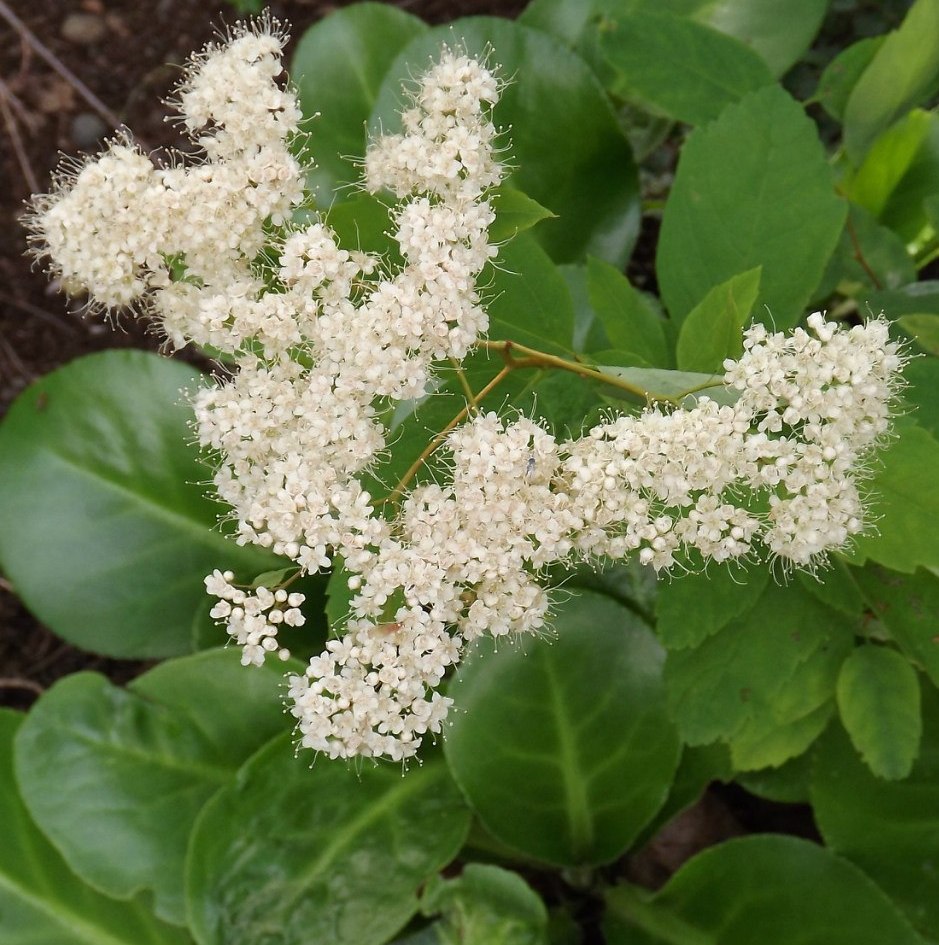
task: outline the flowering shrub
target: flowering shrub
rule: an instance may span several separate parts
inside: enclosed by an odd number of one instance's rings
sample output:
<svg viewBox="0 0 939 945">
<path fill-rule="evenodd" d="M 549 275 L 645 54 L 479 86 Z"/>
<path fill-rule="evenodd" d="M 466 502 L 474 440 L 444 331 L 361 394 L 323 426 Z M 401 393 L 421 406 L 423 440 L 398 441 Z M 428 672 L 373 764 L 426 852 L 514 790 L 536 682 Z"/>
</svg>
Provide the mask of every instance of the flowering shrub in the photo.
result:
<svg viewBox="0 0 939 945">
<path fill-rule="evenodd" d="M 928 405 L 933 360 L 908 358 L 913 341 L 930 351 L 936 315 L 920 313 L 916 273 L 939 244 L 926 198 L 911 211 L 903 177 L 874 198 L 886 162 L 932 78 L 885 110 L 864 85 L 917 38 L 933 7 L 922 0 L 847 85 L 836 59 L 817 95 L 846 131 L 837 180 L 811 121 L 773 78 L 800 57 L 822 15 L 799 43 L 743 20 L 741 37 L 694 16 L 621 9 L 574 24 L 561 3 L 538 0 L 518 23 L 470 19 L 447 40 L 391 7 L 353 6 L 312 27 L 296 51 L 293 89 L 281 80 L 284 37 L 271 21 L 240 28 L 193 59 L 174 104 L 201 158 L 157 163 L 122 135 L 102 155 L 67 169 L 31 208 L 32 245 L 65 290 L 108 312 L 130 308 L 151 320 L 172 349 L 197 345 L 224 367 L 224 378 L 197 382 L 182 365 L 136 354 L 86 359 L 25 394 L 1 430 L 0 507 L 10 520 L 0 558 L 28 603 L 42 530 L 23 516 L 25 490 L 77 473 L 84 489 L 62 498 L 62 515 L 89 525 L 65 551 L 62 579 L 89 608 L 36 611 L 71 641 L 117 656 L 175 656 L 120 691 L 91 673 L 67 678 L 22 721 L 4 716 L 24 804 L 53 845 L 44 855 L 122 904 L 116 922 L 142 923 L 152 941 L 386 943 L 422 908 L 401 942 L 578 942 L 575 920 L 587 899 L 603 899 L 607 941 L 738 942 L 769 921 L 787 941 L 794 918 L 764 888 L 795 883 L 806 902 L 813 941 L 913 942 L 939 931 L 933 899 L 878 855 L 862 825 L 890 780 L 895 816 L 904 816 L 905 789 L 934 768 L 939 660 L 930 623 L 939 547 L 927 524 L 937 499 L 916 477 L 938 455 Z M 694 858 L 652 899 L 608 869 L 695 801 L 708 782 L 735 780 L 769 799 L 811 800 L 828 847 L 768 837 L 725 843 Z M 679 122 L 692 125 L 673 178 L 647 182 L 667 190 L 656 263 L 662 304 L 620 273 L 636 239 L 637 171 L 631 155 L 680 138 Z M 51 790 L 43 759 L 55 749 L 91 778 L 115 747 L 119 758 L 103 776 L 116 802 L 75 823 L 70 794 Z M 556 924 L 518 872 L 525 867 L 570 869 Z M 330 120 L 329 93 L 367 63 L 381 85 Z M 368 119 L 358 163 L 322 149 Z M 581 133 L 545 156 L 535 120 Z M 406 776 L 377 764 L 350 769 L 327 758 L 415 759 Z M 357 63 L 335 58 L 336 37 L 354 35 L 371 57 Z M 745 903 L 727 918 L 694 905 L 721 892 Z M 155 787 L 182 798 L 166 831 L 139 828 L 163 822 Z M 97 559 L 76 553 L 97 520 L 96 541 L 125 550 Z M 902 387 L 921 413 L 890 432 Z M 134 390 L 101 421 L 97 405 L 123 382 Z M 655 43 L 689 50 L 662 74 Z M 278 680 L 283 674 L 293 734 L 277 715 Z M 116 598 L 137 587 L 134 628 Z M 851 770 L 854 809 L 842 813 L 844 768 Z M 312 771 L 294 760 L 289 745 L 314 750 Z M 224 512 L 201 495 L 207 467 Z M 457 879 L 437 875 L 458 853 L 465 867 Z M 245 667 L 218 645 L 222 622 Z M 920 810 L 935 830 L 939 808 L 929 797 Z M 133 897 L 150 889 L 157 921 Z M 54 403 L 37 434 L 29 414 Z M 211 603 L 198 602 L 200 568 Z"/>
</svg>

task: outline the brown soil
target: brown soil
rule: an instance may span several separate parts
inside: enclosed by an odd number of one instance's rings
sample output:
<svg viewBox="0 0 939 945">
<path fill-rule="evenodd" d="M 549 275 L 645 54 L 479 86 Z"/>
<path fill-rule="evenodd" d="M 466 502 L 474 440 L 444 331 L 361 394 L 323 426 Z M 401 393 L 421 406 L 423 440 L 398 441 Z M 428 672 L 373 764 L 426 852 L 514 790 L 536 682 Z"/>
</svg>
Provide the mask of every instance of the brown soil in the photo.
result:
<svg viewBox="0 0 939 945">
<path fill-rule="evenodd" d="M 125 319 L 118 333 L 94 317 L 83 317 L 25 256 L 25 235 L 18 219 L 29 193 L 46 190 L 60 155 L 96 150 L 96 142 L 114 129 L 73 83 L 55 70 L 29 40 L 29 35 L 62 63 L 112 113 L 150 148 L 178 145 L 163 104 L 186 56 L 209 40 L 218 27 L 239 18 L 233 4 L 194 0 L 8 0 L 3 5 L 25 26 L 26 37 L 0 16 L 0 235 L 0 418 L 18 393 L 33 380 L 80 355 L 112 347 L 156 348 L 157 341 L 131 319 Z M 65 645 L 31 616 L 0 573 L 0 704 L 25 710 L 55 679 L 80 669 L 95 669 L 123 682 L 141 670 L 143 664 L 106 660 Z M 445 22 L 462 15 L 482 13 L 515 16 L 525 5 L 524 0 L 402 0 L 395 4 L 430 22 Z M 285 0 L 268 4 L 274 15 L 291 24 L 294 38 L 331 10 L 348 4 L 314 0 Z"/>
</svg>

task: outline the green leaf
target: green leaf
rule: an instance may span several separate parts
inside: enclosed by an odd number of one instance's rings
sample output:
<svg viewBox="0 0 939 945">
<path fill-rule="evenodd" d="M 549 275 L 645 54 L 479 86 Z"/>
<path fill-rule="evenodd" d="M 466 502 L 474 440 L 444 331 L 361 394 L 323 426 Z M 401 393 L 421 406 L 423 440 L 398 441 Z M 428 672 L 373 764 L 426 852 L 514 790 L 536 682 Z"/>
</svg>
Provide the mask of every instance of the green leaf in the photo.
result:
<svg viewBox="0 0 939 945">
<path fill-rule="evenodd" d="M 867 945 L 924 945 L 918 936 L 882 891 L 856 867 L 816 844 L 790 836 L 758 835 L 729 841 L 713 846 L 689 860 L 654 898 L 630 886 L 615 887 L 606 894 L 609 918 L 604 928 L 615 927 L 616 934 L 607 936 L 608 945 L 627 945 L 633 926 L 665 935 L 652 941 L 698 945 Z"/>
<path fill-rule="evenodd" d="M 443 945 L 547 945 L 548 913 L 542 900 L 518 874 L 493 865 L 469 862 L 456 879 L 444 879 L 438 876 L 431 880 L 421 897 L 421 911 L 429 917 L 443 912 L 444 919 L 435 926 L 438 941 Z"/>
<path fill-rule="evenodd" d="M 778 767 L 804 754 L 827 727 L 834 710 L 834 702 L 829 702 L 793 721 L 778 723 L 769 715 L 749 718 L 730 741 L 731 758 L 734 768 L 739 771 L 751 771 L 771 767 Z"/>
<path fill-rule="evenodd" d="M 626 139 L 599 84 L 585 62 L 548 35 L 505 19 L 473 16 L 426 32 L 402 50 L 386 75 L 371 118 L 371 128 L 397 128 L 401 83 L 438 53 L 442 43 L 463 48 L 471 55 L 481 55 L 500 65 L 500 75 L 514 80 L 508 83 L 494 112 L 495 126 L 511 129 L 511 153 L 506 157 L 514 170 L 508 182 L 558 216 L 539 225 L 534 233 L 556 263 L 576 261 L 591 253 L 619 266 L 626 262 L 639 230 L 639 199 L 637 171 Z"/>
<path fill-rule="evenodd" d="M 908 777 L 902 781 L 888 781 L 875 777 L 858 757 L 843 729 L 837 725 L 820 741 L 811 781 L 811 797 L 815 818 L 827 845 L 859 866 L 903 908 L 913 925 L 930 940 L 939 939 L 939 899 L 936 895 L 937 874 L 935 858 L 939 843 L 939 692 L 932 686 L 923 686 L 923 737 L 921 753 Z"/>
<path fill-rule="evenodd" d="M 856 204 L 850 204 L 847 223 L 835 251 L 829 260 L 821 282 L 813 294 L 813 299 L 823 307 L 835 292 L 856 298 L 866 312 L 868 295 L 872 289 L 887 287 L 894 288 L 901 286 L 916 278 L 916 268 L 904 242 L 895 232 L 879 224 L 871 214 Z"/>
<path fill-rule="evenodd" d="M 95 673 L 79 673 L 60 680 L 34 706 L 17 738 L 17 775 L 26 804 L 38 824 L 80 877 L 105 894 L 126 900 L 146 889 L 152 892 L 157 916 L 180 925 L 185 921 L 183 870 L 188 836 L 199 811 L 212 794 L 234 776 L 240 763 L 286 727 L 281 702 L 284 666 L 243 668 L 235 650 L 214 650 L 163 663 L 121 690 Z"/>
<path fill-rule="evenodd" d="M 651 633 L 634 614 L 608 598 L 589 592 L 560 606 L 555 620 L 557 641 L 529 638 L 512 645 L 503 642 L 496 653 L 486 639 L 463 665 L 449 691 L 457 709 L 444 747 L 454 776 L 487 829 L 502 842 L 551 864 L 576 865 L 606 863 L 621 855 L 664 802 L 681 753 L 675 732 L 667 717 L 661 679 L 662 651 Z"/>
<path fill-rule="evenodd" d="M 333 204 L 325 214 L 326 221 L 336 234 L 339 244 L 345 249 L 360 250 L 383 256 L 387 260 L 397 262 L 401 260 L 399 246 L 392 237 L 394 230 L 390 207 L 374 195 L 363 193 L 346 200 Z"/>
<path fill-rule="evenodd" d="M 223 537 L 216 524 L 223 507 L 207 499 L 203 486 L 209 471 L 192 444 L 191 413 L 183 389 L 194 390 L 198 374 L 182 363 L 139 351 L 110 351 L 80 358 L 37 381 L 19 396 L 0 427 L 0 566 L 33 614 L 68 641 L 82 648 L 116 657 L 157 658 L 190 651 L 192 618 L 205 593 L 202 578 L 216 567 L 250 575 L 279 566 L 280 560 L 258 549 L 240 547 Z"/>
<path fill-rule="evenodd" d="M 399 767 L 366 765 L 360 769 L 323 759 L 311 766 L 296 758 L 288 736 L 274 741 L 243 766 L 235 781 L 220 791 L 202 810 L 191 839 L 187 869 L 189 924 L 199 945 L 257 945 L 265 941 L 296 945 L 319 942 L 331 945 L 381 945 L 400 929 L 417 909 L 419 888 L 454 857 L 466 837 L 470 815 L 441 760 L 428 756 L 404 775 Z"/>
<path fill-rule="evenodd" d="M 869 516 L 878 525 L 856 538 L 850 557 L 853 563 L 862 564 L 867 560 L 872 560 L 899 571 L 911 573 L 919 566 L 939 568 L 939 530 L 923 525 L 939 520 L 939 494 L 935 487 L 935 471 L 939 466 L 939 442 L 917 425 L 907 420 L 897 424 L 898 437 L 879 456 L 879 465 L 868 486 L 871 495 Z"/>
<path fill-rule="evenodd" d="M 793 758 L 776 768 L 768 768 L 736 774 L 734 780 L 751 793 L 765 799 L 779 803 L 794 804 L 808 804 L 814 752 L 807 752 Z"/>
<path fill-rule="evenodd" d="M 897 321 L 901 328 L 915 338 L 919 346 L 925 351 L 930 354 L 939 356 L 939 315 L 929 314 L 913 314 L 900 317 Z"/>
<path fill-rule="evenodd" d="M 939 190 L 939 115 L 916 109 L 904 116 L 876 139 L 858 170 L 842 184 L 843 191 L 848 198 L 864 207 L 886 226 L 898 234 L 905 243 L 921 242 L 930 223 L 925 201 Z"/>
<path fill-rule="evenodd" d="M 939 685 L 939 577 L 929 571 L 918 570 L 912 575 L 900 574 L 870 563 L 864 569 L 854 569 L 853 576 L 870 608 L 908 659 L 922 667 L 935 685 Z"/>
<path fill-rule="evenodd" d="M 688 17 L 733 37 L 754 50 L 766 61 L 775 76 L 780 76 L 790 68 L 809 47 L 822 22 L 827 6 L 826 0 L 788 0 L 784 15 L 775 0 L 533 0 L 520 16 L 522 22 L 559 36 L 586 55 L 591 50 L 591 39 L 597 23 L 636 12 L 666 12 Z"/>
<path fill-rule="evenodd" d="M 939 0 L 916 0 L 899 28 L 888 35 L 855 85 L 848 99 L 844 113 L 844 143 L 848 156 L 855 164 L 859 163 L 877 136 L 908 110 L 933 92 L 939 75 Z"/>
<path fill-rule="evenodd" d="M 347 185 L 360 179 L 361 171 L 357 164 L 364 156 L 366 145 L 366 126 L 385 74 L 401 49 L 428 28 L 419 19 L 392 5 L 384 3 L 361 3 L 333 12 L 306 30 L 296 46 L 290 69 L 291 78 L 297 88 L 302 112 L 308 120 L 309 139 L 304 143 L 304 152 L 317 164 L 307 179 L 321 207 L 328 207 L 334 198 L 347 195 Z"/>
<path fill-rule="evenodd" d="M 600 373 L 612 376 L 631 385 L 646 396 L 649 401 L 660 400 L 680 400 L 687 406 L 693 404 L 698 397 L 706 396 L 719 403 L 733 403 L 739 397 L 739 393 L 724 386 L 722 374 L 711 374 L 598 364 L 596 368 Z M 609 395 L 617 395 L 616 388 L 604 388 Z"/>
<path fill-rule="evenodd" d="M 686 744 L 706 744 L 717 739 L 732 739 L 752 717 L 759 720 L 768 715 L 782 725 L 794 720 L 800 710 L 811 711 L 819 704 L 788 704 L 801 685 L 796 672 L 833 641 L 832 637 L 850 631 L 837 615 L 796 586 L 783 588 L 770 581 L 756 605 L 708 637 L 699 647 L 669 651 L 665 671 L 671 711 Z"/>
<path fill-rule="evenodd" d="M 722 372 L 724 359 L 738 359 L 743 351 L 743 329 L 749 319 L 760 288 L 761 268 L 760 266 L 735 276 L 710 290 L 688 315 L 681 327 L 676 350 L 678 368 L 683 371 Z"/>
<path fill-rule="evenodd" d="M 650 367 L 669 367 L 669 354 L 661 315 L 649 298 L 634 288 L 620 271 L 602 260 L 590 257 L 587 263 L 587 288 L 591 307 L 599 318 L 612 345 L 624 351 L 633 352 Z"/>
<path fill-rule="evenodd" d="M 735 619 L 739 618 L 755 605 L 766 587 L 769 576 L 767 568 L 759 567 L 740 572 L 728 567 L 718 567 L 706 572 L 694 573 L 662 582 L 659 591 L 657 603 L 657 634 L 668 649 L 681 649 L 698 646 L 707 638 Z"/>
<path fill-rule="evenodd" d="M 915 413 L 917 423 L 935 438 L 939 436 L 939 358 L 917 358 L 910 361 L 906 366 L 903 373 L 907 385 L 902 392 L 903 399 Z"/>
<path fill-rule="evenodd" d="M 885 36 L 875 36 L 861 39 L 840 51 L 824 70 L 821 75 L 815 97 L 829 115 L 839 122 L 843 120 L 845 107 L 855 85 L 884 41 Z"/>
<path fill-rule="evenodd" d="M 489 241 L 493 244 L 498 244 L 512 239 L 519 234 L 531 228 L 544 219 L 555 218 L 555 214 L 519 190 L 503 185 L 494 191 L 491 198 L 496 217 L 489 230 Z"/>
<path fill-rule="evenodd" d="M 0 937 L 5 945 L 142 945 L 188 945 L 192 942 L 186 931 L 159 922 L 147 906 L 139 900 L 130 903 L 118 902 L 93 890 L 78 879 L 35 825 L 17 794 L 13 771 L 13 741 L 25 717 L 6 708 L 0 708 L 0 821 L 3 825 L 3 841 L 0 845 Z M 63 773 L 58 769 L 59 787 L 64 782 Z"/>
<path fill-rule="evenodd" d="M 694 21 L 666 12 L 630 12 L 606 24 L 600 35 L 600 48 L 617 75 L 614 90 L 625 98 L 634 99 L 671 118 L 691 124 L 702 124 L 717 117 L 726 105 L 738 101 L 746 94 L 774 81 L 764 60 L 740 41 Z"/>
<path fill-rule="evenodd" d="M 739 273 L 762 265 L 762 281 L 757 305 L 761 320 L 783 329 L 797 324 L 840 237 L 847 205 L 834 194 L 834 180 L 814 126 L 798 104 L 778 87 L 772 86 L 753 93 L 725 109 L 717 120 L 696 130 L 688 137 L 665 209 L 657 256 L 657 272 L 664 299 L 671 316 L 681 322 L 710 289 Z"/>
<path fill-rule="evenodd" d="M 856 749 L 875 775 L 890 780 L 902 779 L 908 775 L 918 752 L 921 734 L 920 689 L 915 671 L 901 654 L 885 647 L 870 644 L 858 647 L 843 665 L 837 681 L 837 700 L 842 721 Z"/>
</svg>

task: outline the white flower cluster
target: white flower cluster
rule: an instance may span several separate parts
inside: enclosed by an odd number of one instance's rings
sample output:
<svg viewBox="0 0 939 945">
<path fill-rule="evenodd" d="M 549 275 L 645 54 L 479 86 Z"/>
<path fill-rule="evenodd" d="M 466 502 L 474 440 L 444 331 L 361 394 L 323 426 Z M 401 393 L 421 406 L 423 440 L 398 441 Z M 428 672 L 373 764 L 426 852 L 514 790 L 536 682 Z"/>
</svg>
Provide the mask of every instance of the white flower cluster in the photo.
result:
<svg viewBox="0 0 939 945">
<path fill-rule="evenodd" d="M 280 626 L 301 627 L 306 621 L 300 608 L 305 599 L 304 594 L 290 593 L 283 589 L 272 590 L 263 586 L 254 587 L 251 594 L 231 583 L 235 579 L 232 571 L 221 572 L 217 569 L 204 579 L 207 593 L 220 599 L 210 612 L 211 618 L 225 621 L 230 635 L 242 648 L 242 665 L 263 665 L 265 656 L 276 651 L 279 658 L 284 661 L 290 658 L 289 650 L 278 645 L 277 636 Z"/>
<path fill-rule="evenodd" d="M 494 215 L 487 194 L 504 173 L 493 155 L 496 132 L 488 113 L 499 97 L 499 82 L 479 61 L 446 49 L 422 79 L 403 120 L 404 132 L 373 140 L 365 157 L 366 185 L 394 193 L 393 230 L 403 262 L 396 268 L 340 246 L 326 220 L 289 218 L 303 197 L 303 172 L 288 150 L 300 117 L 294 96 L 276 86 L 282 37 L 242 28 L 225 46 L 208 48 L 195 62 L 178 96 L 184 121 L 207 155 L 201 165 L 158 168 L 124 141 L 36 203 L 34 229 L 67 287 L 90 291 L 104 306 L 143 300 L 176 345 L 192 340 L 234 354 L 239 369 L 230 382 L 205 389 L 194 398 L 199 441 L 219 458 L 214 485 L 233 510 L 239 542 L 257 544 L 295 561 L 302 574 L 342 563 L 352 592 L 346 632 L 290 681 L 289 697 L 303 745 L 331 756 L 411 757 L 426 733 L 439 733 L 451 702 L 436 689 L 469 640 L 541 631 L 551 605 L 541 580 L 548 565 L 631 557 L 658 570 L 686 562 L 727 561 L 762 552 L 805 567 L 858 532 L 864 519 L 855 477 L 873 443 L 884 434 L 901 358 L 880 319 L 844 331 L 815 314 L 791 336 L 750 328 L 741 360 L 726 362 L 725 384 L 739 395 L 731 407 L 703 398 L 691 409 L 612 418 L 573 440 L 559 441 L 532 420 L 478 413 L 445 439 L 453 474 L 443 483 L 422 484 L 381 508 L 361 484 L 387 445 L 379 407 L 426 394 L 435 361 L 464 358 L 488 327 L 475 280 L 495 251 L 486 234 Z M 239 589 L 229 571 L 206 578 L 207 591 L 220 599 L 213 610 L 253 665 L 280 648 L 278 629 L 303 624 L 302 596 L 279 588 Z"/>
</svg>

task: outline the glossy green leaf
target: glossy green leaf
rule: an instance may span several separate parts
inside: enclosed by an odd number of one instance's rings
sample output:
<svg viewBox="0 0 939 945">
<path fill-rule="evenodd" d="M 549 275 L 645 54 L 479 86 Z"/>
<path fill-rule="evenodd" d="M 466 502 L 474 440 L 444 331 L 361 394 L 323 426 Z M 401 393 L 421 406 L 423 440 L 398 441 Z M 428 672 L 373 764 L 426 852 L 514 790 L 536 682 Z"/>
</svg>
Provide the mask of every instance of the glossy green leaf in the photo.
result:
<svg viewBox="0 0 939 945">
<path fill-rule="evenodd" d="M 827 113 L 838 121 L 842 121 L 847 102 L 855 85 L 884 41 L 885 36 L 876 36 L 861 39 L 839 52 L 822 73 L 815 96 Z"/>
<path fill-rule="evenodd" d="M 924 523 L 939 520 L 939 494 L 935 487 L 935 472 L 939 467 L 939 442 L 919 426 L 907 420 L 896 424 L 899 436 L 879 455 L 874 475 L 868 484 L 871 496 L 869 503 L 871 517 L 877 525 L 856 538 L 850 558 L 859 565 L 870 559 L 896 570 L 911 573 L 919 566 L 939 568 L 939 530 L 923 527 Z"/>
<path fill-rule="evenodd" d="M 250 575 L 278 566 L 279 559 L 256 549 L 242 548 L 224 538 L 216 522 L 225 509 L 204 495 L 208 469 L 192 444 L 191 415 L 184 389 L 193 390 L 199 375 L 184 363 L 137 351 L 110 351 L 80 358 L 35 382 L 18 398 L 0 427 L 0 566 L 33 614 L 67 640 L 83 648 L 117 657 L 163 657 L 190 651 L 192 618 L 205 593 L 202 578 L 216 567 Z"/>
<path fill-rule="evenodd" d="M 729 567 L 719 567 L 661 582 L 657 602 L 657 634 L 667 648 L 676 649 L 698 646 L 708 637 L 744 614 L 756 604 L 765 589 L 769 576 L 768 568 L 757 567 L 744 571 L 738 571 Z"/>
<path fill-rule="evenodd" d="M 627 945 L 632 926 L 663 935 L 650 941 L 696 945 L 857 945 L 923 945 L 921 940 L 883 892 L 855 866 L 816 844 L 790 836 L 760 835 L 732 840 L 709 848 L 686 863 L 654 898 L 632 887 L 615 887 L 607 895 L 609 923 L 620 937 L 608 936 L 608 945 Z"/>
<path fill-rule="evenodd" d="M 386 72 L 402 48 L 428 28 L 419 19 L 388 3 L 358 3 L 347 8 L 334 11 L 306 30 L 296 46 L 290 69 L 291 78 L 297 88 L 302 112 L 308 121 L 309 138 L 304 142 L 304 151 L 317 165 L 307 179 L 321 207 L 328 207 L 334 197 L 348 197 L 348 185 L 361 178 L 360 162 L 365 153 L 367 123 Z"/>
<path fill-rule="evenodd" d="M 146 889 L 152 892 L 157 916 L 179 924 L 184 923 L 183 872 L 188 835 L 202 806 L 214 792 L 232 778 L 240 763 L 286 726 L 281 703 L 284 666 L 241 667 L 237 650 L 213 650 L 163 663 L 121 690 L 96 673 L 79 673 L 60 680 L 35 705 L 17 738 L 17 776 L 32 816 L 78 875 L 98 890 L 125 900 Z"/>
<path fill-rule="evenodd" d="M 799 669 L 830 647 L 833 636 L 848 632 L 838 615 L 795 586 L 781 587 L 770 581 L 756 605 L 693 648 L 669 651 L 665 672 L 671 711 L 686 744 L 705 744 L 720 738 L 731 739 L 743 730 L 749 719 L 773 719 L 785 725 L 819 704 L 789 702 L 800 690 Z"/>
<path fill-rule="evenodd" d="M 845 662 L 838 677 L 837 688 L 838 707 L 842 721 L 856 749 L 875 775 L 892 780 L 906 778 L 918 753 L 921 734 L 920 689 L 915 671 L 904 656 L 887 647 L 869 644 L 857 648 Z"/>
<path fill-rule="evenodd" d="M 381 945 L 400 929 L 418 907 L 418 889 L 455 856 L 467 834 L 470 815 L 442 760 L 426 755 L 404 775 L 397 766 L 353 766 L 321 759 L 312 766 L 296 756 L 287 736 L 272 742 L 243 766 L 234 782 L 220 791 L 203 809 L 192 836 L 187 867 L 188 920 L 199 945 L 255 945 L 268 940 L 290 945 L 327 942 L 331 945 Z"/>
<path fill-rule="evenodd" d="M 556 215 L 522 192 L 512 187 L 503 186 L 496 189 L 491 198 L 496 219 L 489 229 L 489 241 L 493 244 L 498 244 L 512 239 L 519 234 L 531 228 L 541 221 L 554 217 Z"/>
<path fill-rule="evenodd" d="M 916 109 L 907 114 L 876 139 L 858 170 L 842 184 L 845 195 L 866 209 L 897 234 L 906 243 L 921 241 L 929 220 L 925 200 L 939 192 L 939 117 L 934 113 Z"/>
<path fill-rule="evenodd" d="M 834 193 L 834 180 L 813 124 L 799 105 L 776 85 L 747 95 L 740 103 L 727 107 L 716 121 L 695 130 L 686 142 L 665 209 L 657 256 L 657 270 L 664 301 L 673 318 L 682 321 L 710 289 L 738 274 L 762 265 L 762 276 L 757 308 L 758 319 L 782 329 L 797 324 L 841 235 L 847 207 Z"/>
<path fill-rule="evenodd" d="M 897 320 L 900 327 L 915 338 L 920 348 L 932 355 L 939 355 L 939 315 L 929 314 L 913 314 L 902 316 Z"/>
<path fill-rule="evenodd" d="M 871 564 L 862 569 L 854 569 L 853 574 L 856 584 L 873 613 L 907 657 L 923 668 L 935 685 L 939 686 L 939 578 L 933 573 L 921 569 L 909 576 Z"/>
<path fill-rule="evenodd" d="M 502 842 L 549 863 L 570 865 L 610 862 L 625 850 L 664 802 L 679 759 L 679 742 L 667 715 L 661 678 L 662 649 L 636 615 L 606 597 L 587 592 L 558 607 L 555 641 L 529 638 L 513 646 L 504 640 L 494 653 L 492 644 L 484 640 L 461 668 L 449 691 L 456 704 L 444 750 L 455 777 L 486 828 Z"/>
<path fill-rule="evenodd" d="M 722 373 L 724 359 L 738 359 L 743 351 L 743 328 L 748 322 L 760 288 L 761 266 L 738 275 L 711 289 L 688 315 L 681 327 L 676 349 L 677 363 L 679 370 Z"/>
<path fill-rule="evenodd" d="M 648 366 L 669 367 L 669 355 L 665 335 L 663 318 L 650 299 L 631 285 L 626 277 L 616 268 L 592 256 L 587 262 L 587 288 L 590 305 L 600 320 L 612 346 L 624 351 L 633 352 Z"/>
<path fill-rule="evenodd" d="M 557 215 L 557 219 L 545 220 L 533 232 L 556 262 L 573 262 L 591 253 L 618 265 L 625 263 L 639 230 L 639 202 L 637 173 L 627 141 L 598 82 L 585 62 L 548 35 L 502 18 L 473 17 L 431 30 L 411 42 L 400 53 L 386 75 L 371 120 L 372 129 L 397 127 L 401 84 L 418 67 L 438 54 L 441 43 L 459 46 L 499 64 L 502 77 L 511 77 L 494 112 L 495 125 L 511 129 L 511 153 L 506 157 L 513 170 L 508 182 Z"/>
<path fill-rule="evenodd" d="M 666 12 L 643 12 L 630 12 L 609 22 L 600 34 L 600 49 L 617 74 L 614 90 L 623 97 L 637 101 L 671 118 L 691 124 L 702 124 L 717 117 L 726 105 L 738 101 L 746 94 L 773 82 L 773 76 L 762 58 L 738 40 L 692 20 Z"/>
<path fill-rule="evenodd" d="M 72 873 L 59 854 L 34 824 L 17 793 L 13 769 L 13 741 L 25 717 L 6 708 L 0 708 L 0 821 L 4 840 L 0 845 L 0 937 L 5 945 L 172 945 L 189 945 L 191 939 L 184 930 L 161 923 L 143 901 L 119 902 L 102 895 L 86 885 Z M 62 769 L 57 768 L 58 787 L 65 781 Z M 57 760 L 46 757 L 46 766 L 54 766 Z"/>
<path fill-rule="evenodd" d="M 915 0 L 899 29 L 888 35 L 855 85 L 848 99 L 844 113 L 844 144 L 848 155 L 855 164 L 859 163 L 876 137 L 912 106 L 917 104 L 934 91 L 939 75 L 939 0 Z"/>
<path fill-rule="evenodd" d="M 442 913 L 444 918 L 436 924 L 436 936 L 441 945 L 547 945 L 548 913 L 543 901 L 519 874 L 493 865 L 469 862 L 457 878 L 447 879 L 438 876 L 431 880 L 421 897 L 421 911 L 430 916 Z"/>
<path fill-rule="evenodd" d="M 932 941 L 939 938 L 939 870 L 936 863 L 936 851 L 939 847 L 939 690 L 924 685 L 922 703 L 924 728 L 921 753 L 906 780 L 891 782 L 875 777 L 858 757 L 842 727 L 836 726 L 820 741 L 811 781 L 811 797 L 815 818 L 827 844 L 859 866 L 904 909 L 914 926 Z"/>
<path fill-rule="evenodd" d="M 520 17 L 526 24 L 554 33 L 585 52 L 589 52 L 593 32 L 599 22 L 636 12 L 667 12 L 689 17 L 733 37 L 756 51 L 768 64 L 774 75 L 781 76 L 808 49 L 821 23 L 827 7 L 826 0 L 787 0 L 785 15 L 781 15 L 777 0 L 533 0 Z"/>
</svg>

